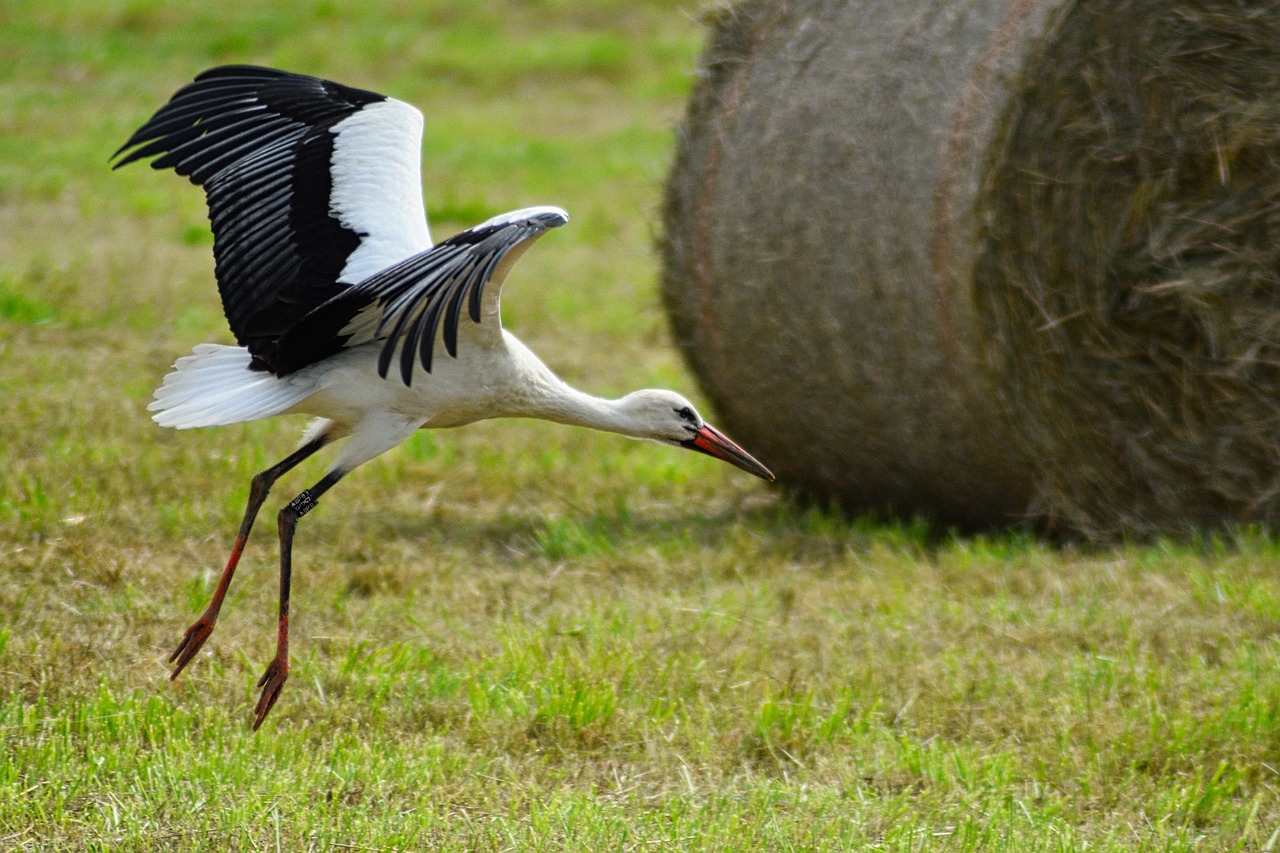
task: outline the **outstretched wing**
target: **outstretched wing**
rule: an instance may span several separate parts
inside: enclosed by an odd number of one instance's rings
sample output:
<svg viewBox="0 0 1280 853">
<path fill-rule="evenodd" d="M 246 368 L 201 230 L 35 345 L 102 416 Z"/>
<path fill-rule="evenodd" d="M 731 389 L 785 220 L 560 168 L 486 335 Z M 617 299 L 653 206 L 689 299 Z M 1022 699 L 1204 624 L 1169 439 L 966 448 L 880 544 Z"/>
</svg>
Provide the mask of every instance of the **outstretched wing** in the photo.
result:
<svg viewBox="0 0 1280 853">
<path fill-rule="evenodd" d="M 206 71 L 179 91 L 115 153 L 115 168 L 151 156 L 153 169 L 171 168 L 205 190 L 213 234 L 216 274 L 225 315 L 238 342 L 257 355 L 313 310 L 360 281 L 431 246 L 422 199 L 420 159 L 423 118 L 413 106 L 384 96 L 314 77 L 254 66 L 223 66 Z"/>
<path fill-rule="evenodd" d="M 514 261 L 543 233 L 568 222 L 567 213 L 556 207 L 536 207 L 501 215 L 454 236 L 351 287 L 310 313 L 258 357 L 258 366 L 278 374 L 291 373 L 349 347 L 383 340 L 378 367 L 379 375 L 385 378 L 398 349 L 399 374 L 406 385 L 411 385 L 415 361 L 430 373 L 435 340 L 439 334 L 449 355 L 457 356 L 459 326 L 464 305 L 471 320 L 478 324 L 488 318 L 493 335 L 501 334 L 499 303 L 501 285 Z"/>
</svg>

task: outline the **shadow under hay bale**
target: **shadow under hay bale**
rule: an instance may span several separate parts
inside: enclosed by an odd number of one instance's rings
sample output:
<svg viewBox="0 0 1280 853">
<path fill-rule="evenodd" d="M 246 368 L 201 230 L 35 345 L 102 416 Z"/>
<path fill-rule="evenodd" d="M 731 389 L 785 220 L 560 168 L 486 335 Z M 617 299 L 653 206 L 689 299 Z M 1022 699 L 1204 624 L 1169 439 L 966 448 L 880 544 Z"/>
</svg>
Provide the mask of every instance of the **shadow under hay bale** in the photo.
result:
<svg viewBox="0 0 1280 853">
<path fill-rule="evenodd" d="M 1280 518 L 1280 4 L 1170 0 L 1075 2 L 1056 0 L 746 0 L 718 12 L 666 191 L 663 295 L 679 343 L 727 427 L 794 489 L 853 508 L 927 514 L 943 522 L 986 527 L 1028 518 L 1097 540 Z"/>
</svg>

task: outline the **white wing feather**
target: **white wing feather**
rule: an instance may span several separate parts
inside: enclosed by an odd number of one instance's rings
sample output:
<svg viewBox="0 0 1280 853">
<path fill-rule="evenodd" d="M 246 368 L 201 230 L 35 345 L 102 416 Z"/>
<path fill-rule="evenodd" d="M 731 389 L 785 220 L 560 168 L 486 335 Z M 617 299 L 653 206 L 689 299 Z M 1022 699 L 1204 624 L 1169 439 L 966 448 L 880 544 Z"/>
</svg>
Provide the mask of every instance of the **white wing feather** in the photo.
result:
<svg viewBox="0 0 1280 853">
<path fill-rule="evenodd" d="M 338 280 L 354 284 L 432 246 L 422 197 L 421 148 L 424 120 L 418 109 L 393 98 L 367 106 L 332 127 L 336 135 L 331 170 L 331 212 L 345 228 L 362 235 L 360 247 L 349 257 Z"/>
</svg>

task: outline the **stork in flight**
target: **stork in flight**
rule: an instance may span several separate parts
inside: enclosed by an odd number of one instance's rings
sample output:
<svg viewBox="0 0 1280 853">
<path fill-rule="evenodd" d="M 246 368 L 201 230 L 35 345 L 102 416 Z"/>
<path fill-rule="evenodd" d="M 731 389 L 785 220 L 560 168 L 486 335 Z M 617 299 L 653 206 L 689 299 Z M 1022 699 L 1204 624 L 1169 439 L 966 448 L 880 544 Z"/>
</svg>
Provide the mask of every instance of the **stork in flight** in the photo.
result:
<svg viewBox="0 0 1280 853">
<path fill-rule="evenodd" d="M 544 205 L 502 214 L 433 246 L 425 217 L 420 174 L 422 114 L 410 105 L 381 95 L 310 76 L 251 66 L 224 66 L 205 71 L 178 92 L 114 154 L 115 168 L 150 156 L 153 169 L 172 169 L 206 191 L 221 305 L 239 346 L 202 344 L 176 362 L 149 406 L 158 425 L 180 429 L 219 426 L 292 413 L 316 415 L 295 452 L 255 476 L 240 527 L 213 598 L 169 659 L 176 678 L 209 638 L 257 514 L 277 479 L 323 447 L 346 438 L 327 474 L 279 510 L 280 588 L 277 652 L 261 678 L 253 728 L 258 728 L 274 705 L 289 674 L 288 627 L 292 542 L 298 521 L 348 472 L 400 444 L 418 429 L 455 427 L 495 416 L 539 418 L 652 440 L 709 454 L 769 481 L 770 471 L 704 420 L 687 400 L 670 390 L 641 390 L 611 401 L 570 388 L 500 324 L 499 290 L 514 261 L 542 234 L 569 221 L 561 209 Z M 438 337 L 449 357 L 432 359 Z"/>
</svg>

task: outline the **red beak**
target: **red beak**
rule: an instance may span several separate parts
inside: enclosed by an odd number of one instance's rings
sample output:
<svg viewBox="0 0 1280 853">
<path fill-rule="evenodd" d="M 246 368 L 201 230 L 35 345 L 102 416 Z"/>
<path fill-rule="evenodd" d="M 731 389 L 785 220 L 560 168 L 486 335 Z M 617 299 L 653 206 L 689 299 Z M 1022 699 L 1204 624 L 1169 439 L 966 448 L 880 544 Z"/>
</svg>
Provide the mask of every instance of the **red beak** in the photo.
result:
<svg viewBox="0 0 1280 853">
<path fill-rule="evenodd" d="M 770 482 L 775 480 L 773 473 L 730 439 L 709 424 L 704 424 L 695 434 L 693 438 L 681 443 L 686 448 L 704 453 L 727 462 L 745 471 Z"/>
</svg>

